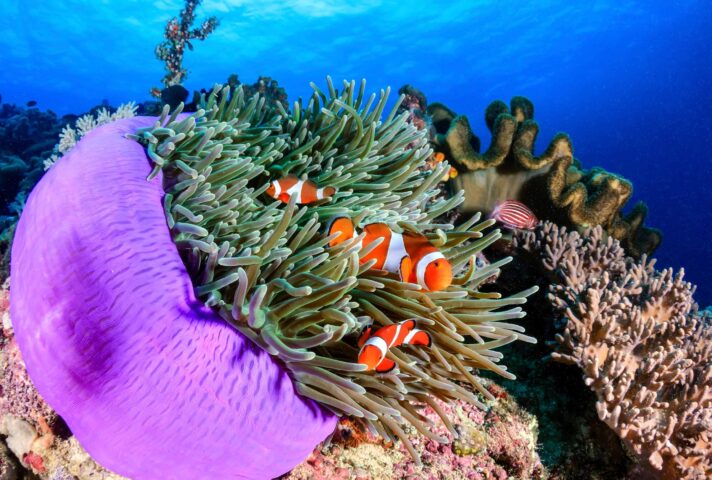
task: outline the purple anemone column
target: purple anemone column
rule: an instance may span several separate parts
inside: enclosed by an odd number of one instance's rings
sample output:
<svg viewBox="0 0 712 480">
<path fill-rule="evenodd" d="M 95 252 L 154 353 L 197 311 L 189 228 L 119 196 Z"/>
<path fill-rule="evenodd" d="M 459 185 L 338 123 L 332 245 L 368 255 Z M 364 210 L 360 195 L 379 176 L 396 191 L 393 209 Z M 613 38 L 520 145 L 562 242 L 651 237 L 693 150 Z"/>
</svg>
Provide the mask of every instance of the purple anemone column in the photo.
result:
<svg viewBox="0 0 712 480">
<path fill-rule="evenodd" d="M 123 135 L 156 121 L 153 117 L 119 121 L 92 131 L 42 179 L 30 196 L 18 226 L 12 250 L 11 314 L 16 337 L 29 373 L 42 397 L 65 419 L 77 439 L 96 460 L 114 472 L 136 479 L 270 478 L 282 474 L 300 462 L 335 428 L 336 418 L 295 393 L 291 379 L 274 359 L 240 335 L 195 298 L 190 279 L 173 243 L 163 214 L 161 178 L 146 182 L 150 167 L 142 146 Z"/>
</svg>

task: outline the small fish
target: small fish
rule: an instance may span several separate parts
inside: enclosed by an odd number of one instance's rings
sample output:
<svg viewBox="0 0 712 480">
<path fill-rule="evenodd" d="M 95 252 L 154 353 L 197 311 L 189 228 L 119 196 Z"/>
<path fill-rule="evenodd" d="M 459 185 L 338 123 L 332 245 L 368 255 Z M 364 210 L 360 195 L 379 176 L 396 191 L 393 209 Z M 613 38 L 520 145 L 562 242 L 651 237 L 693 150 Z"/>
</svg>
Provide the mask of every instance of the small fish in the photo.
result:
<svg viewBox="0 0 712 480">
<path fill-rule="evenodd" d="M 290 175 L 281 179 L 272 181 L 266 192 L 270 197 L 280 200 L 285 203 L 289 202 L 292 195 L 297 195 L 296 204 L 309 204 L 325 198 L 333 196 L 336 192 L 336 188 L 330 187 L 318 188 L 316 184 L 310 180 L 301 180 L 294 175 Z"/>
<path fill-rule="evenodd" d="M 383 374 L 395 368 L 395 361 L 386 358 L 387 351 L 392 347 L 397 347 L 404 344 L 411 345 L 424 345 L 430 347 L 432 341 L 430 335 L 426 332 L 415 328 L 415 320 L 410 319 L 399 323 L 382 327 L 372 333 L 372 328 L 368 327 L 362 335 L 358 342 L 360 349 L 358 357 L 358 363 L 365 365 L 370 369 Z"/>
<path fill-rule="evenodd" d="M 33 107 L 37 105 L 37 101 L 33 100 L 31 100 L 26 103 L 27 108 L 28 107 Z"/>
<path fill-rule="evenodd" d="M 362 264 L 376 258 L 376 262 L 372 268 L 384 270 L 394 273 L 400 274 L 402 281 L 417 284 L 430 291 L 439 291 L 448 288 L 452 282 L 452 268 L 449 262 L 440 251 L 430 243 L 426 236 L 410 232 L 400 233 L 393 232 L 385 223 L 373 223 L 365 226 L 363 230 L 365 234 L 360 246 L 365 247 L 382 237 L 383 241 L 360 259 Z M 332 247 L 357 236 L 356 230 L 352 220 L 346 217 L 338 217 L 332 221 L 328 229 L 328 234 L 341 233 L 338 237 L 329 243 Z"/>
<path fill-rule="evenodd" d="M 530 230 L 534 229 L 538 222 L 537 218 L 531 210 L 527 206 L 520 202 L 513 200 L 506 200 L 506 201 L 496 204 L 494 209 L 490 215 L 490 218 L 494 219 L 502 224 L 505 228 L 512 229 L 519 229 Z"/>
</svg>

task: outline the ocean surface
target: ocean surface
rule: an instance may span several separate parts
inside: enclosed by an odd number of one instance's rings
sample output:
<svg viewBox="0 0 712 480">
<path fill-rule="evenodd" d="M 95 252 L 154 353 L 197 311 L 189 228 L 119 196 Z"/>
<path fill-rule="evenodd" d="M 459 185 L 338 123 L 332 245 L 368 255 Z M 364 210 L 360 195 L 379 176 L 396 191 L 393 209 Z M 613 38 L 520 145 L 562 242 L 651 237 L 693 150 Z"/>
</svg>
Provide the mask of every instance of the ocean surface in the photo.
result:
<svg viewBox="0 0 712 480">
<path fill-rule="evenodd" d="M 205 0 L 198 10 L 198 21 L 215 14 L 222 23 L 205 42 L 193 41 L 194 51 L 186 53 L 184 64 L 190 72 L 184 84 L 189 90 L 206 88 L 236 72 L 242 82 L 251 83 L 261 74 L 277 79 L 293 100 L 310 94 L 309 81 L 323 85 L 326 74 L 337 80 L 367 78 L 371 90 L 391 85 L 394 91 L 407 82 L 424 91 L 430 102 L 438 101 L 469 117 L 475 132 L 487 146 L 490 137 L 484 123 L 484 110 L 491 101 L 524 94 L 535 103 L 535 118 L 541 127 L 537 149 L 541 152 L 558 130 L 571 134 L 576 156 L 586 169 L 597 165 L 632 180 L 635 190 L 629 205 L 644 199 L 650 209 L 646 225 L 662 229 L 665 239 L 656 254 L 659 266 L 684 267 L 690 280 L 698 285 L 697 301 L 703 306 L 712 303 L 712 5 L 708 0 L 626 1 L 435 1 Z M 183 0 L 1 0 L 0 7 L 0 89 L 3 102 L 21 104 L 34 99 L 40 108 L 63 113 L 81 113 L 107 99 L 113 106 L 129 100 L 149 100 L 149 88 L 160 85 L 164 65 L 154 57 L 154 46 L 163 39 L 164 24 L 183 7 Z"/>
</svg>

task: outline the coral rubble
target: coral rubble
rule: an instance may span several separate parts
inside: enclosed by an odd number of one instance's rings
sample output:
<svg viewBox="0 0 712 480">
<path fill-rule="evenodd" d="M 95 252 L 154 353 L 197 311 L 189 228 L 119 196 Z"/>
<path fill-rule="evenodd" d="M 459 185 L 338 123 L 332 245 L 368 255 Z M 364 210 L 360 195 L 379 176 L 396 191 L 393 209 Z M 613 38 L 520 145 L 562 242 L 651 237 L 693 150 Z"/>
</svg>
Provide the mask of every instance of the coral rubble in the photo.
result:
<svg viewBox="0 0 712 480">
<path fill-rule="evenodd" d="M 625 444 L 640 460 L 633 473 L 636 478 L 693 479 L 709 478 L 712 473 L 712 366 L 709 361 L 712 351 L 712 317 L 699 311 L 692 298 L 694 288 L 683 280 L 683 271 L 675 275 L 671 269 L 656 271 L 646 257 L 636 260 L 626 256 L 619 242 L 605 235 L 600 226 L 580 234 L 547 222 L 532 232 L 518 232 L 513 239 L 513 247 L 536 254 L 552 279 L 549 298 L 558 314 L 567 320 L 563 332 L 556 337 L 560 347 L 552 356 L 555 360 L 579 366 L 583 372 L 585 383 L 597 394 L 597 415 L 619 435 Z"/>
<path fill-rule="evenodd" d="M 551 220 L 563 225 L 578 227 L 601 225 L 608 234 L 621 241 L 632 256 L 652 253 L 660 243 L 661 232 L 642 225 L 648 211 L 642 203 L 636 205 L 628 215 L 622 215 L 622 209 L 632 194 L 632 185 L 628 180 L 599 168 L 584 170 L 578 160 L 574 159 L 571 141 L 567 135 L 558 133 L 539 157 L 534 154 L 534 147 L 539 128 L 535 121 L 533 104 L 525 97 L 513 97 L 509 107 L 501 101 L 494 101 L 485 112 L 486 123 L 492 134 L 492 140 L 486 151 L 480 153 L 480 140 L 473 132 L 466 116 L 457 114 L 438 102 L 426 107 L 436 134 L 432 140 L 436 149 L 443 152 L 461 173 L 452 182 L 453 190 L 465 192 L 464 212 L 491 212 L 498 201 L 519 200 L 527 204 L 539 218 Z"/>
</svg>

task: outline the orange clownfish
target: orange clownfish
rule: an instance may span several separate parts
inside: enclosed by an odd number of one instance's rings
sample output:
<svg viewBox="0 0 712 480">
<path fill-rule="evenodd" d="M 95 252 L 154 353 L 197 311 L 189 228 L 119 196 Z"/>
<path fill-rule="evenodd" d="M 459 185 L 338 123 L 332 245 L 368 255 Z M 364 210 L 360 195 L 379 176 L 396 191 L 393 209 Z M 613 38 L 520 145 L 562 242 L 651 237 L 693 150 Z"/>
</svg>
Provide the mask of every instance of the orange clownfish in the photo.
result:
<svg viewBox="0 0 712 480">
<path fill-rule="evenodd" d="M 267 195 L 283 202 L 288 203 L 292 195 L 297 195 L 296 204 L 309 204 L 322 199 L 333 196 L 336 192 L 336 188 L 330 187 L 318 188 L 316 184 L 310 180 L 300 180 L 296 175 L 290 175 L 281 179 L 272 181 L 266 191 Z"/>
<path fill-rule="evenodd" d="M 368 366 L 368 370 L 374 370 L 380 373 L 384 373 L 391 370 L 396 366 L 393 360 L 386 358 L 387 350 L 392 347 L 397 347 L 404 344 L 431 346 L 431 336 L 426 332 L 415 328 L 415 320 L 410 319 L 399 323 L 382 327 L 371 333 L 372 328 L 368 327 L 362 335 L 358 342 L 360 349 L 358 359 L 358 363 Z"/>
<path fill-rule="evenodd" d="M 453 279 L 452 268 L 448 260 L 428 240 L 424 235 L 409 232 L 401 233 L 393 232 L 385 223 L 375 223 L 364 226 L 365 236 L 360 244 L 363 248 L 380 238 L 384 239 L 380 244 L 359 260 L 362 264 L 376 258 L 376 262 L 372 268 L 385 270 L 394 273 L 399 273 L 403 282 L 415 283 L 430 291 L 440 291 L 449 287 Z M 328 230 L 328 235 L 339 232 L 341 234 L 329 243 L 332 247 L 357 236 L 353 223 L 348 217 L 340 217 L 333 220 Z"/>
</svg>

